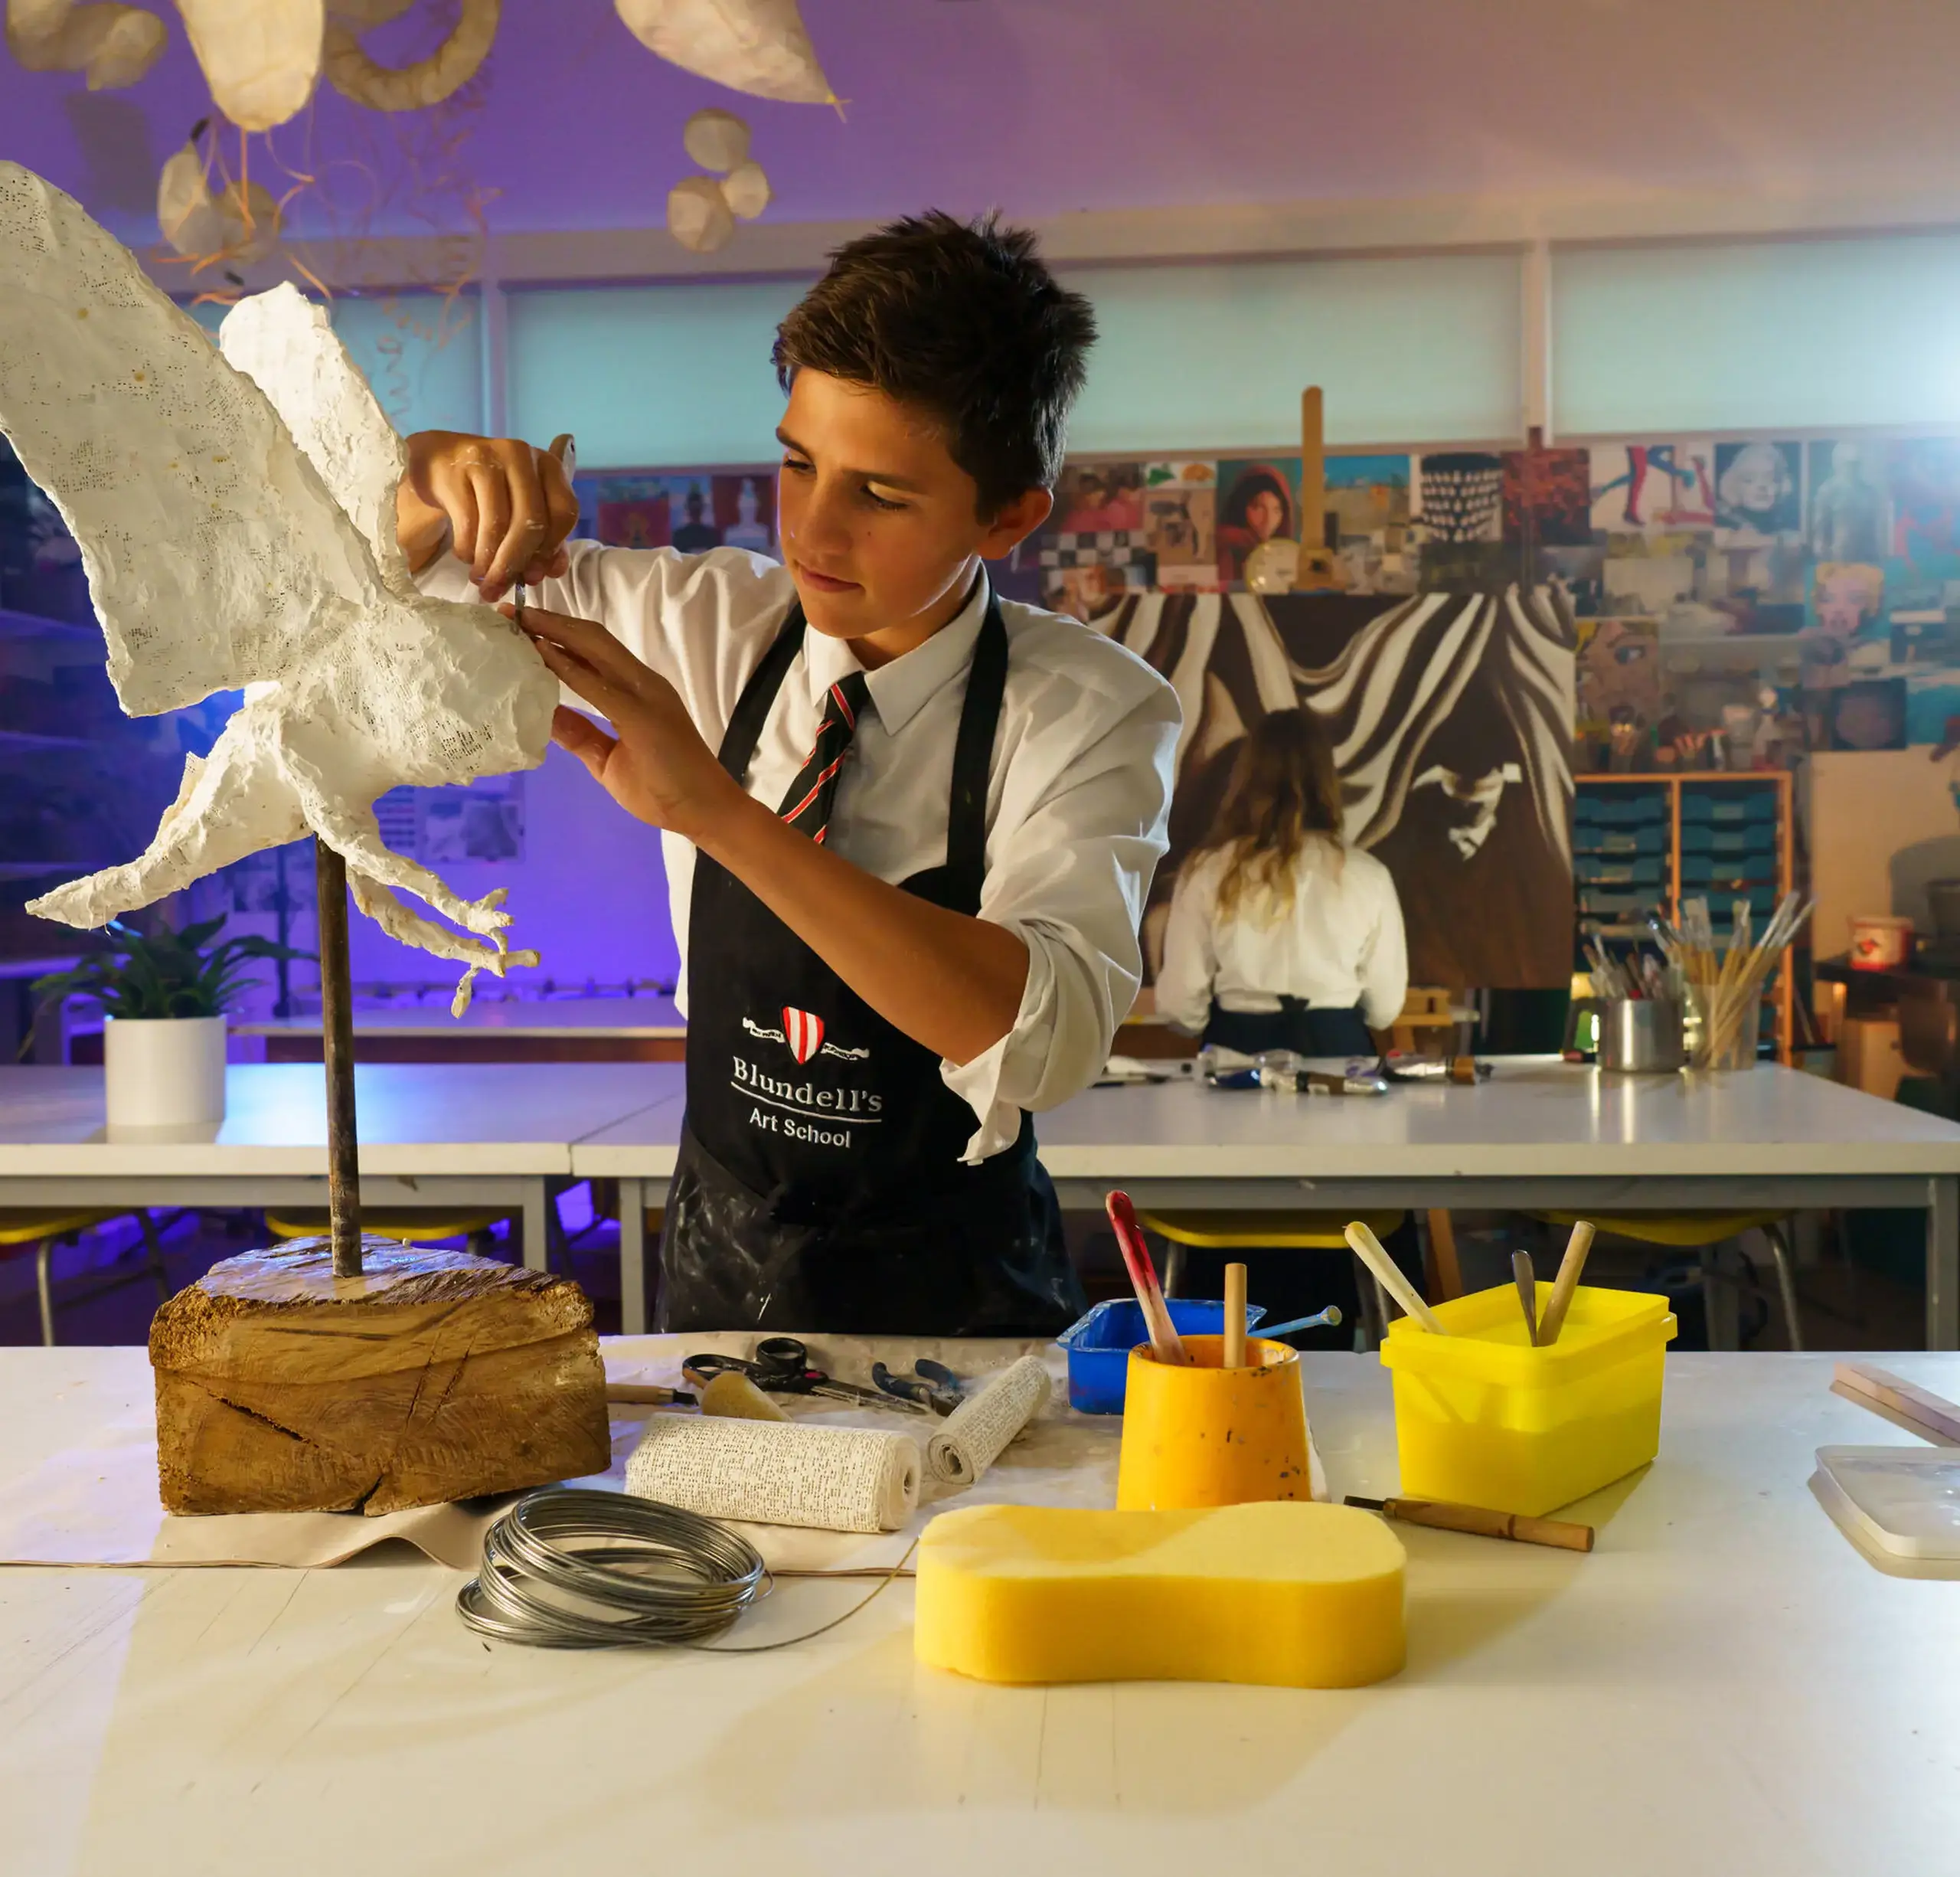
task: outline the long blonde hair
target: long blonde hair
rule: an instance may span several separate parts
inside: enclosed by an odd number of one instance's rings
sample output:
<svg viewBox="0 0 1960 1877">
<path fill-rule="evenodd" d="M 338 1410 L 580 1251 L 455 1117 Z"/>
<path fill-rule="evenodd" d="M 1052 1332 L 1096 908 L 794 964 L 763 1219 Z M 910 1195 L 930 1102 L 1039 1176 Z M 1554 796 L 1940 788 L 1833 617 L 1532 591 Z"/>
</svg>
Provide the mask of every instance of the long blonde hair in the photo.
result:
<svg viewBox="0 0 1960 1877">
<path fill-rule="evenodd" d="M 1253 726 L 1242 741 L 1214 828 L 1191 858 L 1220 852 L 1227 858 L 1217 891 L 1217 911 L 1229 917 L 1243 907 L 1262 924 L 1273 924 L 1292 910 L 1297 862 L 1309 841 L 1325 843 L 1338 857 L 1342 850 L 1342 794 L 1331 739 L 1315 712 L 1305 706 L 1270 713 Z"/>
</svg>

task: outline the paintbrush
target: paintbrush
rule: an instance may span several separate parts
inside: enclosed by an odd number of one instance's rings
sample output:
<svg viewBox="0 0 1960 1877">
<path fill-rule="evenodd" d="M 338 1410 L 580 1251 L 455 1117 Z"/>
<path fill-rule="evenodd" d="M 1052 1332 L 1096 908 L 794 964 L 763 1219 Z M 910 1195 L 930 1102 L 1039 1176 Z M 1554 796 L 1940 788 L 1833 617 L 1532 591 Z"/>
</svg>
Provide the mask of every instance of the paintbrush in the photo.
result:
<svg viewBox="0 0 1960 1877">
<path fill-rule="evenodd" d="M 1234 1369 L 1246 1365 L 1246 1267 L 1242 1263 L 1228 1263 L 1224 1269 L 1224 1308 L 1222 1362 L 1224 1368 Z"/>
<path fill-rule="evenodd" d="M 1537 1326 L 1535 1273 L 1529 1253 L 1521 1249 L 1514 1252 L 1511 1261 L 1514 1282 L 1524 1316 L 1529 1344 L 1536 1346 L 1540 1340 Z"/>
<path fill-rule="evenodd" d="M 1319 1313 L 1291 1320 L 1274 1326 L 1261 1326 L 1258 1333 L 1262 1338 L 1269 1339 L 1321 1327 L 1337 1327 L 1344 1321 L 1343 1313 L 1338 1306 L 1331 1305 Z"/>
<path fill-rule="evenodd" d="M 1595 1234 L 1595 1227 L 1586 1221 L 1575 1222 L 1540 1326 L 1538 1339 L 1542 1346 L 1556 1343 L 1581 1277 Z"/>
<path fill-rule="evenodd" d="M 1106 1195 L 1106 1207 L 1141 1307 L 1155 1359 L 1170 1365 L 1193 1365 L 1170 1316 L 1132 1203 L 1125 1192 L 1114 1189 Z"/>
<path fill-rule="evenodd" d="M 1352 1221 L 1345 1228 L 1344 1236 L 1351 1249 L 1359 1256 L 1390 1296 L 1426 1331 L 1441 1336 L 1448 1333 L 1435 1313 L 1417 1293 L 1365 1222 Z"/>
</svg>

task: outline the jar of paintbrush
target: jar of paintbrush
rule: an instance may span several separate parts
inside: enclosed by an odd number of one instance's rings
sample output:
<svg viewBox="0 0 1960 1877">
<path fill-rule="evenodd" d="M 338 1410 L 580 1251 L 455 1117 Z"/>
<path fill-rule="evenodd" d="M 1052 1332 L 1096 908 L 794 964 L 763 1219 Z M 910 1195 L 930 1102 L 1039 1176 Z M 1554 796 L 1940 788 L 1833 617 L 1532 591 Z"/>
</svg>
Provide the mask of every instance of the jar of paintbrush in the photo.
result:
<svg viewBox="0 0 1960 1877">
<path fill-rule="evenodd" d="M 1689 1061 L 1694 1069 L 1720 1072 L 1755 1068 L 1759 1059 L 1762 1004 L 1770 979 L 1811 909 L 1793 891 L 1783 899 L 1759 938 L 1755 936 L 1751 901 L 1740 898 L 1733 902 L 1726 947 L 1719 943 L 1707 901 L 1695 898 L 1683 902 L 1680 929 L 1664 926 L 1664 943 L 1686 989 Z"/>
</svg>

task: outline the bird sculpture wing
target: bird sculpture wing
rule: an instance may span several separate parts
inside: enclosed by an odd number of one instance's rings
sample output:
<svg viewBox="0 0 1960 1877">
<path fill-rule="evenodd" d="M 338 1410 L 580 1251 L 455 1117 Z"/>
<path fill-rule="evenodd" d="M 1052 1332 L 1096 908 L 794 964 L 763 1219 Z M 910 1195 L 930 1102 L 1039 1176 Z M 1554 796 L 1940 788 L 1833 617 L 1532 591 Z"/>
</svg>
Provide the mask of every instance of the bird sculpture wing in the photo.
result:
<svg viewBox="0 0 1960 1877">
<path fill-rule="evenodd" d="M 394 540 L 392 505 L 403 463 L 400 443 L 318 309 L 288 286 L 243 303 L 227 318 L 221 352 L 149 281 L 136 260 L 64 195 L 18 166 L 0 162 L 0 423 L 30 475 L 54 499 L 80 544 L 119 700 L 131 715 L 151 715 L 241 688 L 247 696 L 206 758 L 188 758 L 179 793 L 145 855 L 34 901 L 40 914 L 89 927 L 176 891 L 218 867 L 311 831 L 346 857 L 357 904 L 397 938 L 479 970 L 536 960 L 506 950 L 501 891 L 470 901 L 381 842 L 373 803 L 394 786 L 435 786 L 535 766 L 544 758 L 557 688 L 528 641 L 489 607 L 425 598 L 416 591 Z M 402 904 L 398 889 L 418 895 L 460 932 Z"/>
</svg>

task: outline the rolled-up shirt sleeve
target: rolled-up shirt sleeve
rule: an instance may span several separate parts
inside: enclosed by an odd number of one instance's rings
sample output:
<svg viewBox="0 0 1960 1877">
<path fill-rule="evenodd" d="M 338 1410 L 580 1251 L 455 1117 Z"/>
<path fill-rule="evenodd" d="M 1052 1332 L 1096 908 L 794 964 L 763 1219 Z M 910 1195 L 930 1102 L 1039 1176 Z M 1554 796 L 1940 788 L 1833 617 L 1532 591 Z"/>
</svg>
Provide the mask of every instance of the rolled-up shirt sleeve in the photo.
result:
<svg viewBox="0 0 1960 1877">
<path fill-rule="evenodd" d="M 1024 1110 L 1044 1110 L 1076 1094 L 1102 1072 L 1118 1025 L 1133 1003 L 1142 975 L 1138 927 L 1154 871 L 1166 848 L 1166 824 L 1181 714 L 1174 692 L 1154 674 L 1140 669 L 1109 703 L 1110 723 L 1073 755 L 1021 813 L 996 816 L 979 916 L 1018 934 L 1029 950 L 1028 976 L 1014 1026 L 996 1045 L 965 1064 L 942 1062 L 943 1081 L 972 1108 L 979 1124 L 962 1157 L 972 1164 L 1013 1143 Z"/>
</svg>

